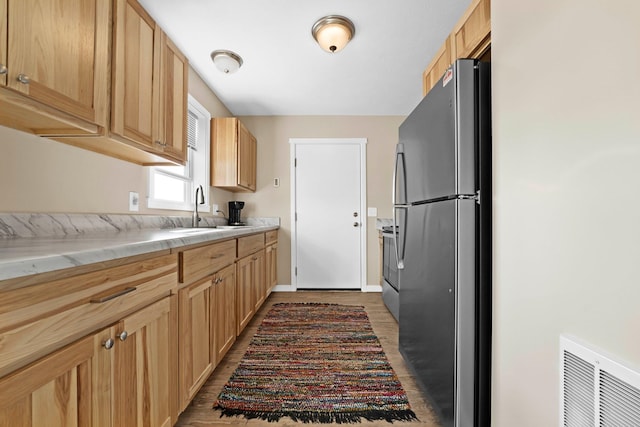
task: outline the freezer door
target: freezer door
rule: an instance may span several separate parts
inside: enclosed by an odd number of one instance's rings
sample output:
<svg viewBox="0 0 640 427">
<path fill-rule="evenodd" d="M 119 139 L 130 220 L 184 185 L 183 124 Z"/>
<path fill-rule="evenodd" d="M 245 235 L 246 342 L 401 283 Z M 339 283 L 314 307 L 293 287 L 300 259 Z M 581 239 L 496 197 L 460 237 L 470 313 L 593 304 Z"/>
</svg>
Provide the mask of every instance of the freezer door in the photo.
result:
<svg viewBox="0 0 640 427">
<path fill-rule="evenodd" d="M 438 414 L 443 427 L 454 427 L 456 321 L 455 314 L 456 291 L 455 287 L 456 271 L 456 200 L 447 200 L 436 203 L 418 205 L 409 207 L 406 211 L 406 241 L 405 268 L 400 271 L 400 308 L 399 337 L 400 351 L 412 369 L 419 383 Z"/>
<path fill-rule="evenodd" d="M 478 102 L 476 60 L 458 60 L 453 66 L 450 74 L 446 74 L 431 90 L 401 125 L 399 131 L 399 142 L 403 147 L 406 182 L 406 203 L 412 203 L 460 194 L 474 194 L 476 190 L 476 173 L 475 164 L 478 121 L 476 107 Z"/>
</svg>

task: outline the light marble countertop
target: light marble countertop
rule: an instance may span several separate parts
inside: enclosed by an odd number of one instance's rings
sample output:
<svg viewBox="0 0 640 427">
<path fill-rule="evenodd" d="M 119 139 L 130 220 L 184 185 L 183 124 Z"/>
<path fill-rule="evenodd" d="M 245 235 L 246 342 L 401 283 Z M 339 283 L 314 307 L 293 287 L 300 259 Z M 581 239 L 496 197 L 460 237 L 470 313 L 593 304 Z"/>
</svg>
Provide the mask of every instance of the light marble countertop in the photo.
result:
<svg viewBox="0 0 640 427">
<path fill-rule="evenodd" d="M 176 222 L 172 228 L 139 228 L 127 227 L 112 231 L 83 229 L 79 232 L 51 232 L 51 228 L 41 227 L 37 232 L 33 232 L 34 227 L 30 227 L 33 237 L 10 237 L 0 238 L 0 280 L 4 280 L 101 262 L 195 244 L 207 242 L 272 230 L 279 228 L 279 220 L 275 218 L 270 220 L 249 222 L 247 226 L 233 229 L 213 228 L 201 228 L 195 231 Z M 10 221 L 0 213 L 0 227 L 12 226 Z M 15 219 L 16 215 L 12 213 L 11 220 Z M 23 225 L 30 223 L 24 220 Z"/>
</svg>

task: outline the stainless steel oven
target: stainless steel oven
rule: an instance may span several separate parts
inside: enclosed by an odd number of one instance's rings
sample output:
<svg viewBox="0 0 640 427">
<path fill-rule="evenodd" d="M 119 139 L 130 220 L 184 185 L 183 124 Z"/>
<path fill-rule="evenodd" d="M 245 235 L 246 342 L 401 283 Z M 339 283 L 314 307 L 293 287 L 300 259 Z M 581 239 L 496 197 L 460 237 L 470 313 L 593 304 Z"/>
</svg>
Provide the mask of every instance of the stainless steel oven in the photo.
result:
<svg viewBox="0 0 640 427">
<path fill-rule="evenodd" d="M 383 273 L 382 294 L 383 300 L 388 309 L 397 321 L 399 320 L 399 293 L 397 260 L 394 248 L 393 235 L 392 227 L 383 227 Z"/>
</svg>

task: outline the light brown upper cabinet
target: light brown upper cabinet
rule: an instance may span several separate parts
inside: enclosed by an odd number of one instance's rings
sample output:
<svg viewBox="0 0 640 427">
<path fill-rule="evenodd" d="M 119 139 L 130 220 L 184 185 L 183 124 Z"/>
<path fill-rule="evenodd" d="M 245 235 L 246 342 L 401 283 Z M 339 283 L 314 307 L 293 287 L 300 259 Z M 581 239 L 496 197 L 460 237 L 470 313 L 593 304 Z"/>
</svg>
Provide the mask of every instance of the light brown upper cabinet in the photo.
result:
<svg viewBox="0 0 640 427">
<path fill-rule="evenodd" d="M 188 63 L 186 59 L 164 34 L 154 21 L 136 0 L 114 0 L 114 28 L 111 128 L 113 138 L 123 138 L 125 143 L 132 143 L 143 150 L 164 155 L 184 164 L 186 148 L 186 116 Z"/>
<path fill-rule="evenodd" d="M 491 29 L 490 0 L 474 0 L 454 29 L 452 34 L 455 39 L 455 46 L 456 58 L 480 58 L 489 48 L 491 40 Z"/>
<path fill-rule="evenodd" d="M 451 64 L 457 59 L 461 58 L 490 59 L 491 31 L 490 0 L 474 0 L 456 25 L 451 33 L 423 73 L 423 97 L 437 83 Z"/>
<path fill-rule="evenodd" d="M 431 88 L 436 84 L 443 75 L 447 69 L 456 59 L 455 52 L 455 40 L 452 34 L 450 35 L 438 51 L 423 73 L 423 95 L 426 95 Z"/>
<path fill-rule="evenodd" d="M 254 192 L 256 188 L 256 174 L 257 140 L 237 118 L 216 118 L 212 120 L 211 178 L 212 186 L 236 192 Z"/>
<path fill-rule="evenodd" d="M 107 125 L 108 115 L 110 4 L 103 0 L 0 0 L 0 124 L 42 135 L 68 135 L 99 134 Z"/>
</svg>

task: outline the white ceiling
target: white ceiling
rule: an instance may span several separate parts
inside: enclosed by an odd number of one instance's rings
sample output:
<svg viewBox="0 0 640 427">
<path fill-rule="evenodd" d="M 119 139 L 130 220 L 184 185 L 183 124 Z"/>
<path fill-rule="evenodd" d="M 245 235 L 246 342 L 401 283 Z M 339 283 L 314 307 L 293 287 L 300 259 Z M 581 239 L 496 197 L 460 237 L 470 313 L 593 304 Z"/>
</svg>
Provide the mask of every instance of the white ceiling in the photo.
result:
<svg viewBox="0 0 640 427">
<path fill-rule="evenodd" d="M 407 115 L 422 98 L 422 72 L 470 3 L 469 0 L 229 0 L 138 0 L 188 58 L 191 65 L 234 115 Z M 356 29 L 355 36 L 345 49 L 335 54 L 326 53 L 316 43 L 311 34 L 311 28 L 317 19 L 330 14 L 344 15 L 354 22 Z M 220 49 L 232 50 L 243 58 L 244 64 L 237 73 L 228 75 L 217 70 L 210 59 L 210 52 Z"/>
</svg>

